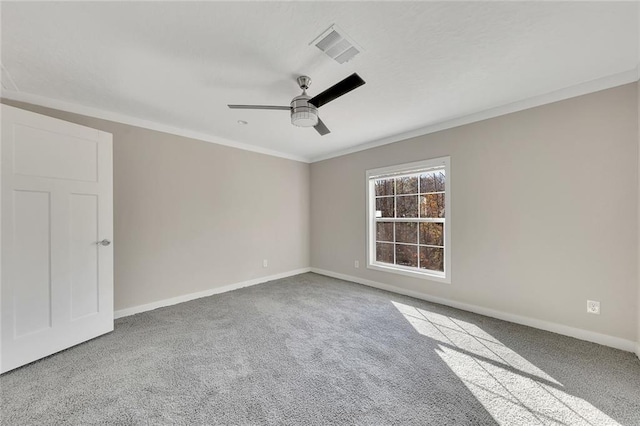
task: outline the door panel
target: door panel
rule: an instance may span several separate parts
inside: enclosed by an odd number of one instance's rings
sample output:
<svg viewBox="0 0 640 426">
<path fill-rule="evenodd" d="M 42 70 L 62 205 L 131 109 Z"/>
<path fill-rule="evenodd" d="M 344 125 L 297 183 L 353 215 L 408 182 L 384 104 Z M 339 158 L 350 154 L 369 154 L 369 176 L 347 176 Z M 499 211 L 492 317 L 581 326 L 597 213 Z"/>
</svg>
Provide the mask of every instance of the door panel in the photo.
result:
<svg viewBox="0 0 640 426">
<path fill-rule="evenodd" d="M 44 129 L 17 124 L 14 128 L 14 140 L 20 142 L 14 145 L 13 163 L 14 174 L 96 182 L 97 178 L 97 141 L 89 139 L 80 138 Z M 74 156 L 73 161 L 69 161 L 69 154 Z"/>
<path fill-rule="evenodd" d="M 14 315 L 14 337 L 17 338 L 50 328 L 51 322 L 50 230 L 50 210 L 49 193 L 30 191 L 13 191 L 14 213 L 13 239 L 14 243 L 14 258 L 12 279 L 21 283 L 13 289 Z"/>
<path fill-rule="evenodd" d="M 112 142 L 110 134 L 4 105 L 2 109 L 1 176 L 1 212 L 0 330 L 2 346 L 0 350 L 0 373 L 7 371 L 113 330 L 113 247 L 96 244 L 103 239 L 111 240 L 113 235 Z"/>
<path fill-rule="evenodd" d="M 96 243 L 98 239 L 98 209 L 97 196 L 92 194 L 70 194 L 70 215 L 71 239 L 70 243 L 71 271 L 71 319 L 74 320 L 98 312 L 99 301 L 98 282 L 98 265 L 99 247 Z"/>
</svg>

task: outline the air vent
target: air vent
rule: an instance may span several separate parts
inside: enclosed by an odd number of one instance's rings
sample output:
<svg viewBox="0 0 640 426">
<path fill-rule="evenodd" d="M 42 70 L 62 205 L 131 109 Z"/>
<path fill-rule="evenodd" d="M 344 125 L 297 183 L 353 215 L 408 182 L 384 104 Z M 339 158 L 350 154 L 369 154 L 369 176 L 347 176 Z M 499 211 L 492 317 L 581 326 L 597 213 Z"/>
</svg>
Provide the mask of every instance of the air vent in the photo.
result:
<svg viewBox="0 0 640 426">
<path fill-rule="evenodd" d="M 342 30 L 334 24 L 325 31 L 310 43 L 317 47 L 334 60 L 341 64 L 347 62 L 360 53 L 363 49 L 359 46 Z"/>
</svg>

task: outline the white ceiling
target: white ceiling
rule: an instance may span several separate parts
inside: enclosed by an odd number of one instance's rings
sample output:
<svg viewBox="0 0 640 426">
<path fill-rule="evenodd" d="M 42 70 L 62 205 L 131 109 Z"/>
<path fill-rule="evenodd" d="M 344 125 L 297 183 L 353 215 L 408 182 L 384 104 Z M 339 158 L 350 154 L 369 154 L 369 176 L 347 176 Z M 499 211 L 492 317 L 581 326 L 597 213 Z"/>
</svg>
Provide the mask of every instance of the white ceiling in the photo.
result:
<svg viewBox="0 0 640 426">
<path fill-rule="evenodd" d="M 635 69 L 638 62 L 638 5 L 634 2 L 540 2 L 244 2 L 230 3 L 208 2 L 67 2 L 22 3 L 2 2 L 2 64 L 14 82 L 5 85 L 4 95 L 16 99 L 48 99 L 131 117 L 209 136 L 205 139 L 240 143 L 264 152 L 275 152 L 291 158 L 312 160 L 410 132 L 452 119 Z M 300 92 L 294 77 L 305 73 L 313 79 L 308 94 L 315 95 L 355 71 L 368 83 L 320 109 L 320 116 L 333 133 L 320 137 L 313 129 L 292 127 L 287 111 L 247 111 L 227 109 L 227 103 L 285 105 Z M 308 43 L 335 22 L 366 50 L 342 66 Z M 237 120 L 247 120 L 249 125 L 239 126 Z"/>
</svg>

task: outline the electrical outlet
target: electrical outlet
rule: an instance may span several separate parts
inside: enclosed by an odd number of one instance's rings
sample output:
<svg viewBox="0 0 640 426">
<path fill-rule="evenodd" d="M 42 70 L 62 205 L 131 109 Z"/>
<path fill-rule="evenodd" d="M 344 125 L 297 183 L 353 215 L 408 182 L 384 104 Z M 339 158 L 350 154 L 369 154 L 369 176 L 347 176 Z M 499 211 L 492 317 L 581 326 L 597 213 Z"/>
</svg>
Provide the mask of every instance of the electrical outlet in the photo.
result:
<svg viewBox="0 0 640 426">
<path fill-rule="evenodd" d="M 268 261 L 269 260 L 265 259 L 263 261 L 263 268 L 267 268 L 268 266 Z"/>
<path fill-rule="evenodd" d="M 357 260 L 354 261 L 354 266 L 355 268 L 359 268 L 359 261 Z"/>
<path fill-rule="evenodd" d="M 600 303 L 599 301 L 595 301 L 587 300 L 587 312 L 593 314 L 599 315 L 600 313 Z"/>
</svg>

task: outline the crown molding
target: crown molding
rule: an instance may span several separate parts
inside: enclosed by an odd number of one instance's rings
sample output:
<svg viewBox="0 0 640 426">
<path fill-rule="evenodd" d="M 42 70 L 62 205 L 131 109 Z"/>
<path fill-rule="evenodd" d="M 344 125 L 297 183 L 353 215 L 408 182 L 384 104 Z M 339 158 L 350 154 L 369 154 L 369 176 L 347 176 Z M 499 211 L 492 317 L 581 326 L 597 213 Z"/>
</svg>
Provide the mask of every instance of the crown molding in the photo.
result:
<svg viewBox="0 0 640 426">
<path fill-rule="evenodd" d="M 309 159 L 304 157 L 281 152 L 235 141 L 204 133 L 176 127 L 119 113 L 104 110 L 23 92 L 12 91 L 3 89 L 0 93 L 1 98 L 35 105 L 81 115 L 129 125 L 207 142 L 239 149 L 301 162 L 309 163 Z"/>
<path fill-rule="evenodd" d="M 416 129 L 316 157 L 308 158 L 231 140 L 204 133 L 171 126 L 160 123 L 131 116 L 23 92 L 3 89 L 0 93 L 0 97 L 100 119 L 117 122 L 143 128 L 208 142 L 281 158 L 307 163 L 313 163 L 409 139 L 464 125 L 473 123 L 548 104 L 631 83 L 640 80 L 640 65 L 633 69 L 612 75 L 500 106 L 483 110 Z"/>
<path fill-rule="evenodd" d="M 397 142 L 476 122 L 485 120 L 536 107 L 600 91 L 638 81 L 640 78 L 638 65 L 634 69 L 554 91 L 549 93 L 525 99 L 500 106 L 479 111 L 452 119 L 436 123 L 410 131 L 398 134 L 342 150 L 337 151 L 324 155 L 311 158 L 311 163 L 317 162 L 357 152 Z"/>
</svg>

